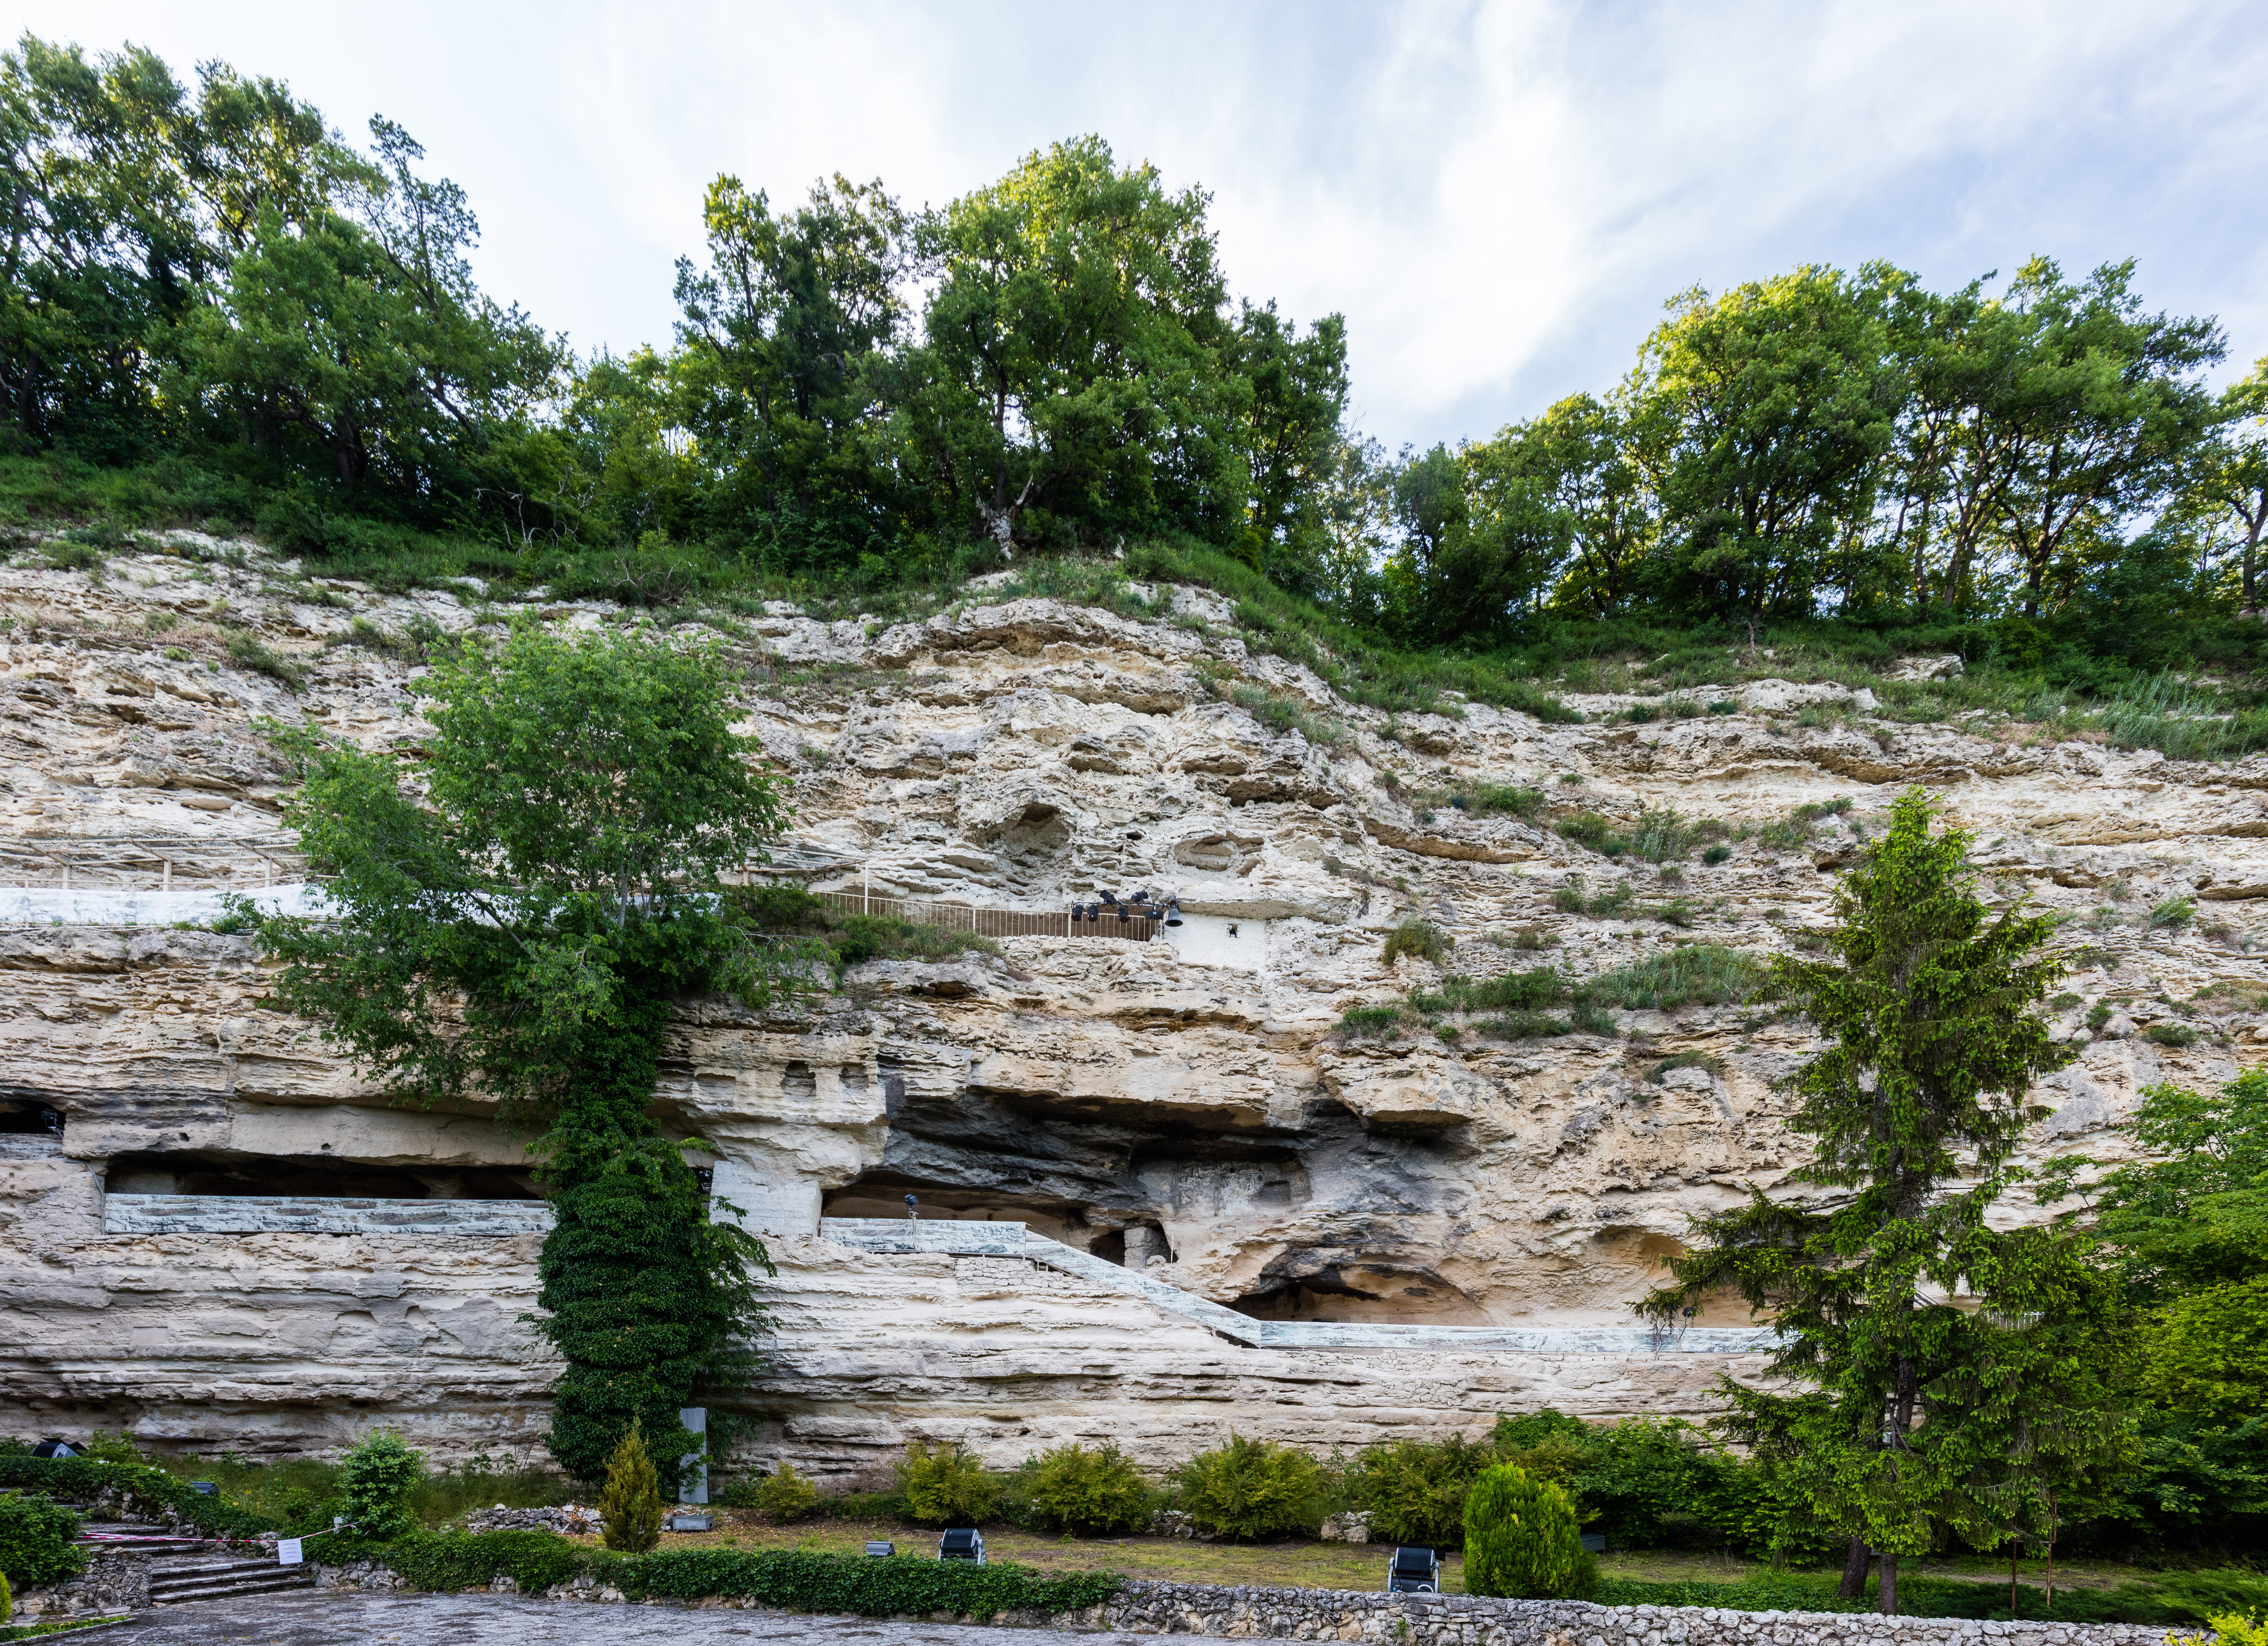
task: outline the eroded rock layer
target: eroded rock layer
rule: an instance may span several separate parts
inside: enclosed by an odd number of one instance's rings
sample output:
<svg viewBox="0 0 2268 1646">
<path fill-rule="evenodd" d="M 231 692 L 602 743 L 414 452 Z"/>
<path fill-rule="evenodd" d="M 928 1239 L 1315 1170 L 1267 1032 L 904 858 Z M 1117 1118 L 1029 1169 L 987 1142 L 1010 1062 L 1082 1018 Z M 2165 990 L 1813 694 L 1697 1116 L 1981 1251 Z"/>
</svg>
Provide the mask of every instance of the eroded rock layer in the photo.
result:
<svg viewBox="0 0 2268 1646">
<path fill-rule="evenodd" d="M 1158 1461 L 1232 1428 L 1326 1445 L 1486 1422 L 1497 1409 L 1703 1412 L 1722 1360 L 1699 1355 L 1256 1350 L 1022 1259 L 853 1252 L 815 1236 L 821 1214 L 1006 1219 L 1260 1318 L 1459 1325 L 1620 1324 L 1696 1214 L 1778 1179 L 1795 1159 L 1778 1088 L 1813 1042 L 1765 1006 L 1620 1009 L 1614 1033 L 1507 1038 L 1484 1022 L 1406 1015 L 1391 1035 L 1345 1031 L 1342 1015 L 1440 985 L 1547 965 L 1593 978 L 1697 942 L 1762 959 L 1826 924 L 1835 877 L 1901 786 L 1926 784 L 1970 828 L 1995 899 L 2027 892 L 2071 915 L 2074 973 L 2050 1011 L 2079 1059 L 2045 1084 L 2029 1154 L 2120 1155 L 2115 1123 L 2150 1081 L 2218 1082 L 2262 1056 L 2268 761 L 2191 764 L 2081 741 L 2031 743 L 1986 724 L 1904 724 L 1841 685 L 1765 681 L 1698 695 L 1728 712 L 1632 724 L 1627 698 L 1571 698 L 1592 720 L 1564 727 L 1471 703 L 1399 718 L 1344 703 L 1310 671 L 1247 648 L 1225 604 L 1197 590 L 1138 590 L 1146 616 L 976 589 L 926 623 L 815 622 L 785 609 L 720 626 L 747 660 L 747 727 L 796 788 L 793 872 L 820 890 L 1047 913 L 1140 887 L 1178 895 L 1185 923 L 1147 941 L 1026 934 L 946 963 L 878 962 L 766 1015 L 710 999 L 680 1003 L 656 1112 L 713 1150 L 718 1189 L 769 1231 L 782 1268 L 758 1450 L 850 1480 L 910 1434 L 969 1438 L 1004 1459 L 1064 1436 L 1114 1436 Z M 165 1443 L 295 1451 L 388 1421 L 447 1452 L 534 1447 L 549 1369 L 527 1325 L 535 1236 L 109 1233 L 106 1193 L 526 1199 L 537 1192 L 521 1142 L 475 1104 L 434 1113 L 392 1107 L 305 1025 L 267 1010 L 252 944 L 206 929 L 217 890 L 258 893 L 298 877 L 261 719 L 308 719 L 372 748 L 416 742 L 418 661 L 407 635 L 503 621 L 475 591 L 388 597 L 190 538 L 85 572 L 0 571 L 0 845 L 10 863 L 0 895 L 0 1428 L 48 1433 L 123 1422 Z M 1669 812 L 1723 825 L 1724 860 L 1609 859 L 1555 829 L 1578 815 L 1627 835 Z M 1416 913 L 1455 940 L 1444 963 L 1381 960 L 1383 934 Z M 1505 785 L 1542 792 L 1525 816 L 1472 803 Z M 561 603 L 548 617 L 587 625 L 620 614 Z"/>
</svg>

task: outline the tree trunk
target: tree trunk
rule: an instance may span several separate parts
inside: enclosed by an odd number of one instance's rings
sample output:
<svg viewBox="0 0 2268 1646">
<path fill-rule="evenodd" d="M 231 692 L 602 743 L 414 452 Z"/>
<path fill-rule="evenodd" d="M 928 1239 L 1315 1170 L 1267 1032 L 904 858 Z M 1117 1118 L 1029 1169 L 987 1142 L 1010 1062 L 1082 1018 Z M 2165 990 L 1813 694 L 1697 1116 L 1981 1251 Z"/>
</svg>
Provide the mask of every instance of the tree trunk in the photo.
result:
<svg viewBox="0 0 2268 1646">
<path fill-rule="evenodd" d="M 1884 1615 L 1895 1615 L 1897 1611 L 1896 1597 L 1897 1554 L 1884 1550 L 1879 1556 L 1881 1575 L 1878 1601 L 1878 1613 Z"/>
<path fill-rule="evenodd" d="M 2017 1615 L 2018 1594 L 2018 1568 L 2019 1544 L 2013 1537 L 2010 1541 L 2010 1576 L 2011 1585 L 2009 1606 L 2013 1619 Z"/>
<path fill-rule="evenodd" d="M 1850 1539 L 1845 1568 L 1837 1592 L 1837 1598 L 1852 1599 L 1861 1598 L 1873 1556 L 1863 1535 L 1854 1533 Z"/>
</svg>

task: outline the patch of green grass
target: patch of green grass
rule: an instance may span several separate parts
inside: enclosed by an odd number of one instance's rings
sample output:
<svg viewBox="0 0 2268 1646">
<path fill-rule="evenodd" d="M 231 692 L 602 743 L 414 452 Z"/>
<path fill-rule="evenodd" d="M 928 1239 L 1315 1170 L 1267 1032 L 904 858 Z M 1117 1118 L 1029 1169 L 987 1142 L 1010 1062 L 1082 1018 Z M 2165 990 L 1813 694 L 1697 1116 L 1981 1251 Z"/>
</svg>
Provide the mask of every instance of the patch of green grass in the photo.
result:
<svg viewBox="0 0 2268 1646">
<path fill-rule="evenodd" d="M 239 629 L 231 633 L 227 644 L 228 655 L 243 667 L 281 682 L 295 690 L 305 683 L 310 671 L 306 664 L 298 659 L 274 651 L 251 631 Z"/>
<path fill-rule="evenodd" d="M 1592 1005 L 1628 1009 L 1675 1010 L 1689 1005 L 1719 1005 L 1742 1003 L 1763 997 L 1769 976 L 1764 966 L 1743 953 L 1713 943 L 1694 943 L 1677 947 L 1587 980 L 1580 985 L 1580 997 Z"/>
</svg>

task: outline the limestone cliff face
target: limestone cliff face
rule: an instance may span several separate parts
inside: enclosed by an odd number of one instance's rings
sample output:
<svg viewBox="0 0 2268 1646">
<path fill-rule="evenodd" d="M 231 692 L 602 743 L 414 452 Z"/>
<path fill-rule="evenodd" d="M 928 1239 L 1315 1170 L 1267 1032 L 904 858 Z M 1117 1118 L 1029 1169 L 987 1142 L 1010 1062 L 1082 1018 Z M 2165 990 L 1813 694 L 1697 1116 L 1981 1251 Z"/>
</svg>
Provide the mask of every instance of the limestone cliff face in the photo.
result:
<svg viewBox="0 0 2268 1646">
<path fill-rule="evenodd" d="M 1560 727 L 1479 705 L 1398 719 L 1341 702 L 1309 671 L 1246 648 L 1224 603 L 1197 590 L 1145 590 L 1147 617 L 976 588 L 927 623 L 814 622 L 784 607 L 725 628 L 747 661 L 747 727 L 796 785 L 795 872 L 819 889 L 1045 912 L 1141 886 L 1178 893 L 1187 924 L 1149 942 L 1026 935 L 954 962 L 857 967 L 841 990 L 758 1015 L 716 1000 L 681 1004 L 656 1112 L 715 1150 L 718 1188 L 770 1232 L 783 1266 L 766 1446 L 845 1478 L 907 1433 L 972 1436 L 1007 1457 L 1054 1436 L 1113 1433 L 1164 1453 L 1226 1424 L 1324 1443 L 1480 1421 L 1506 1406 L 1703 1410 L 1711 1357 L 1260 1352 L 1015 1259 L 862 1255 L 816 1236 L 818 1217 L 895 1215 L 912 1192 L 930 1215 L 1013 1221 L 1262 1318 L 1469 1325 L 1620 1324 L 1687 1223 L 1793 1163 L 1777 1085 L 1812 1047 L 1802 1026 L 1741 1007 L 1622 1013 L 1618 1037 L 1350 1038 L 1340 1015 L 1439 980 L 1424 961 L 1381 962 L 1383 933 L 1418 912 L 1457 940 L 1448 969 L 1478 978 L 1546 963 L 1589 977 L 1697 940 L 1767 956 L 1826 921 L 1836 870 L 1903 785 L 1939 790 L 2005 897 L 2021 888 L 2073 916 L 2088 946 L 2054 1020 L 2081 1057 L 2045 1085 L 2032 1153 L 2118 1154 L 2113 1124 L 2149 1081 L 2218 1082 L 2262 1056 L 2268 761 L 2194 765 L 2076 741 L 2025 748 L 1958 725 L 1901 725 L 1839 687 L 1767 681 L 1710 695 L 1738 711 L 1642 725 L 1603 717 L 1631 699 L 1572 698 L 1594 723 Z M 386 1418 L 445 1448 L 533 1443 L 548 1372 L 527 1326 L 534 1237 L 107 1233 L 100 1196 L 138 1193 L 497 1198 L 533 1192 L 521 1143 L 486 1114 L 393 1109 L 304 1025 L 268 1011 L 247 941 L 172 923 L 213 913 L 213 896 L 297 878 L 260 718 L 310 719 L 374 748 L 419 738 L 412 621 L 454 631 L 507 616 L 474 593 L 387 596 L 185 536 L 174 553 L 121 556 L 105 573 L 0 571 L 0 845 L 12 860 L 0 892 L 0 1093 L 20 1133 L 0 1137 L 0 1393 L 25 1433 L 129 1421 L 154 1438 L 294 1450 Z M 1552 832 L 1553 816 L 1587 810 L 1625 828 L 1659 809 L 1753 830 L 1838 796 L 1854 808 L 1776 849 L 1752 835 L 1674 886 Z M 1515 782 L 1548 795 L 1534 821 L 1458 809 L 1450 796 Z M 242 635 L 307 670 L 298 690 L 225 661 Z M 1633 882 L 1621 912 L 1571 915 L 1554 897 L 1580 875 L 1590 896 Z M 2178 1012 L 2205 1033 L 2179 1049 L 2136 1032 Z M 2199 919 L 2151 930 L 2143 912 L 2188 895 Z M 32 1135 L 38 1106 L 64 1117 L 60 1147 Z M 611 621 L 599 607 L 553 604 L 553 621 Z M 1631 915 L 1677 898 L 1688 926 Z"/>
</svg>

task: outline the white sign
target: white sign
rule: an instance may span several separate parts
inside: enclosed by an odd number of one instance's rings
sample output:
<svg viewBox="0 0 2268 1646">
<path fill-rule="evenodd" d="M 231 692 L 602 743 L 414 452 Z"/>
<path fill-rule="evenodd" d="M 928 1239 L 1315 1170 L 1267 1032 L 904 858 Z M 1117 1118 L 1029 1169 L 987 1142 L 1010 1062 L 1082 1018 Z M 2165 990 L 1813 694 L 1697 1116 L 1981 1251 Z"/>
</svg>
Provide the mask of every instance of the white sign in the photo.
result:
<svg viewBox="0 0 2268 1646">
<path fill-rule="evenodd" d="M 277 1545 L 278 1564 L 303 1564 L 302 1539 L 280 1539 Z"/>
</svg>

